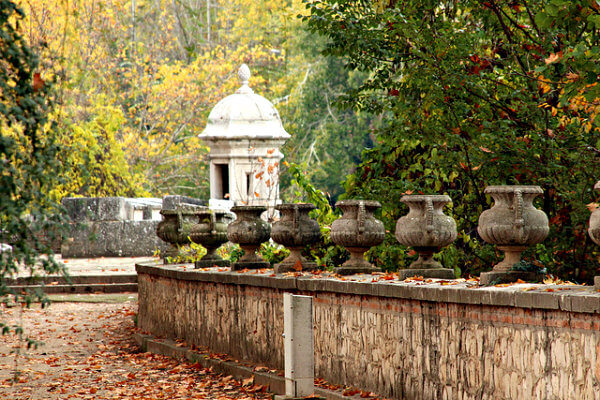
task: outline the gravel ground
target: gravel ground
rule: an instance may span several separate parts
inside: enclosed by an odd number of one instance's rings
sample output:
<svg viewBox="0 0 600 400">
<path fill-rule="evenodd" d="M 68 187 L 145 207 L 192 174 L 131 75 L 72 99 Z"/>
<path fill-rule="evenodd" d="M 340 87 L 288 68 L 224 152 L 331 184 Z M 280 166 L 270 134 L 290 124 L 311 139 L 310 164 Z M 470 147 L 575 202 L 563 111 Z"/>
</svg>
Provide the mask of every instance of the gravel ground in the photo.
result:
<svg viewBox="0 0 600 400">
<path fill-rule="evenodd" d="M 44 343 L 36 348 L 27 349 L 27 342 L 13 333 L 0 336 L 0 399 L 14 400 L 99 399 L 268 399 L 271 395 L 250 379 L 240 382 L 229 376 L 222 376 L 193 364 L 179 362 L 163 356 L 141 352 L 131 335 L 135 332 L 134 321 L 137 305 L 135 296 L 122 297 L 123 302 L 67 302 L 55 303 L 44 309 L 36 305 L 29 309 L 0 307 L 0 322 L 22 325 L 26 336 Z"/>
</svg>

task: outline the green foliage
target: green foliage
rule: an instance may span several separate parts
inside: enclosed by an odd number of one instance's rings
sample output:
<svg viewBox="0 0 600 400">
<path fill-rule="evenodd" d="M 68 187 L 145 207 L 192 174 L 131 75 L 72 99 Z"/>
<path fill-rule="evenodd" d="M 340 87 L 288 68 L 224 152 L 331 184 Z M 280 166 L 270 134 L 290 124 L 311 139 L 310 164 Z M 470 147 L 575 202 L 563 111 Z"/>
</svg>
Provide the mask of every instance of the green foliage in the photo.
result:
<svg viewBox="0 0 600 400">
<path fill-rule="evenodd" d="M 350 109 L 341 109 L 335 105 L 341 93 L 357 87 L 365 79 L 365 74 L 345 69 L 343 60 L 337 57 L 327 57 L 317 54 L 318 45 L 324 41 L 319 36 L 300 30 L 297 34 L 300 38 L 299 50 L 308 61 L 303 80 L 296 91 L 291 93 L 292 100 L 290 104 L 282 104 L 280 111 L 285 122 L 286 130 L 293 136 L 285 144 L 283 151 L 288 161 L 303 165 L 308 177 L 313 184 L 327 193 L 329 197 L 335 201 L 344 191 L 341 181 L 356 168 L 360 161 L 360 156 L 363 149 L 372 146 L 370 134 L 373 121 L 371 114 Z M 287 197 L 291 175 L 282 174 L 282 195 Z"/>
<path fill-rule="evenodd" d="M 262 243 L 258 251 L 262 258 L 273 266 L 278 263 L 282 262 L 290 253 L 290 251 L 284 247 L 275 243 L 269 241 Z"/>
<path fill-rule="evenodd" d="M 521 261 L 513 265 L 511 269 L 512 271 L 533 272 L 545 274 L 547 272 L 545 268 L 543 268 L 536 264 L 522 260 Z"/>
<path fill-rule="evenodd" d="M 288 172 L 291 176 L 291 183 L 294 190 L 295 201 L 304 201 L 309 202 L 315 205 L 316 209 L 311 212 L 311 217 L 315 218 L 318 222 L 321 230 L 321 241 L 310 246 L 310 254 L 309 258 L 315 259 L 319 266 L 331 269 L 342 264 L 349 258 L 349 253 L 343 247 L 335 245 L 330 238 L 331 223 L 339 217 L 339 210 L 333 210 L 325 194 L 311 183 L 304 168 L 294 163 L 287 163 Z"/>
<path fill-rule="evenodd" d="M 225 259 L 230 260 L 232 263 L 235 262 L 241 258 L 244 252 L 238 244 L 230 243 L 232 242 L 227 242 L 217 250 L 219 255 Z"/>
<path fill-rule="evenodd" d="M 380 116 L 372 148 L 363 152 L 361 165 L 345 182 L 348 197 L 376 198 L 383 204 L 382 217 L 387 229 L 393 232 L 393 222 L 408 211 L 398 200 L 406 193 L 447 193 L 454 201 L 454 208 L 447 211 L 457 219 L 459 239 L 440 255 L 461 266 L 463 274 L 477 273 L 490 268 L 499 259 L 493 247 L 482 242 L 476 232 L 478 216 L 491 205 L 491 199 L 483 194 L 484 187 L 493 184 L 536 184 L 544 188 L 544 196 L 535 203 L 550 217 L 551 231 L 543 247 L 531 248 L 525 256 L 550 261 L 549 272 L 571 280 L 590 281 L 597 272 L 597 254 L 585 232 L 589 213 L 584 205 L 592 201 L 592 185 L 600 175 L 600 127 L 597 122 L 599 89 L 597 84 L 600 31 L 596 23 L 600 18 L 599 8 L 595 2 L 558 0 L 498 2 L 463 1 L 442 3 L 435 1 L 372 2 L 348 0 L 305 0 L 311 14 L 303 18 L 311 30 L 327 38 L 324 54 L 343 58 L 349 68 L 369 75 L 357 90 L 349 90 L 340 100 L 343 106 Z M 388 270 L 403 264 L 394 257 L 375 257 Z"/>
<path fill-rule="evenodd" d="M 16 292 L 7 287 L 6 280 L 15 277 L 20 270 L 28 270 L 33 277 L 42 274 L 64 272 L 63 268 L 51 256 L 43 257 L 39 255 L 52 253 L 44 236 L 51 241 L 53 233 L 59 233 L 58 218 L 59 206 L 49 198 L 48 193 L 59 174 L 59 165 L 56 161 L 58 149 L 54 142 L 54 132 L 46 117 L 51 106 L 51 85 L 41 79 L 38 69 L 40 62 L 19 34 L 16 26 L 24 15 L 11 0 L 0 0 L 0 81 L 0 243 L 9 244 L 13 249 L 9 251 L 0 251 L 0 300 L 6 304 L 28 305 L 35 300 L 41 300 L 44 306 L 48 302 L 41 292 L 31 293 Z M 4 335 L 13 328 L 17 334 L 21 334 L 21 328 L 7 325 L 0 321 L 0 327 Z"/>
<path fill-rule="evenodd" d="M 193 263 L 201 259 L 207 252 L 205 248 L 201 245 L 190 241 L 190 243 L 186 245 L 179 247 L 177 257 L 167 257 L 166 260 L 167 263 Z M 158 252 L 154 255 L 160 256 L 160 252 Z"/>
</svg>

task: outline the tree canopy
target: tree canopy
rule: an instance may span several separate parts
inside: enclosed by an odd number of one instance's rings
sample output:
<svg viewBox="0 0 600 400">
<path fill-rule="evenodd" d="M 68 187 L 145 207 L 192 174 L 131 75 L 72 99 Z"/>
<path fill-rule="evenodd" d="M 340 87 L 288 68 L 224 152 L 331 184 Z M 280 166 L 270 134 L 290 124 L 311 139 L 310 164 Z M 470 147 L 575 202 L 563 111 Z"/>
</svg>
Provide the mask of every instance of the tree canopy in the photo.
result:
<svg viewBox="0 0 600 400">
<path fill-rule="evenodd" d="M 597 255 L 585 231 L 589 214 L 586 206 L 593 200 L 592 187 L 600 175 L 598 160 L 600 141 L 598 118 L 598 62 L 600 31 L 600 8 L 595 1 L 582 0 L 504 1 L 426 1 L 304 0 L 311 13 L 303 17 L 311 30 L 327 38 L 323 54 L 341 57 L 349 69 L 361 71 L 369 76 L 360 87 L 345 94 L 342 103 L 346 107 L 375 114 L 381 122 L 377 129 L 373 148 L 363 153 L 361 166 L 346 182 L 347 196 L 376 198 L 383 203 L 382 216 L 389 230 L 393 233 L 393 222 L 407 210 L 398 201 L 404 193 L 448 193 L 454 201 L 453 214 L 459 224 L 459 239 L 441 255 L 452 265 L 459 265 L 467 273 L 489 268 L 497 257 L 491 246 L 484 245 L 476 233 L 478 215 L 492 203 L 482 192 L 490 184 L 536 184 L 544 188 L 544 195 L 538 205 L 550 216 L 551 232 L 545 242 L 531 251 L 551 272 L 580 281 L 589 281 L 597 270 Z M 389 267 L 406 264 L 405 249 L 386 247 L 372 253 L 378 262 Z"/>
</svg>

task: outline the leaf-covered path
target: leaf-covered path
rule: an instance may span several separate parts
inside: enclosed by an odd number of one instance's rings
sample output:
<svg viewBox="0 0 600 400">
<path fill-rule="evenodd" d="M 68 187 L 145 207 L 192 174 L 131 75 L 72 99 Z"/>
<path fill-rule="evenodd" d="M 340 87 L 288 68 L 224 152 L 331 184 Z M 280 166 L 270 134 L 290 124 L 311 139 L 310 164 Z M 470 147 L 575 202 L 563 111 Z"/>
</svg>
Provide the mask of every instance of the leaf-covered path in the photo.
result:
<svg viewBox="0 0 600 400">
<path fill-rule="evenodd" d="M 98 399 L 266 399 L 271 397 L 262 387 L 255 385 L 249 380 L 240 382 L 230 377 L 224 377 L 192 364 L 182 363 L 162 356 L 141 352 L 132 338 L 137 303 L 108 304 L 104 303 L 55 303 L 45 310 L 37 306 L 22 311 L 18 308 L 0 308 L 1 319 L 19 323 L 32 338 L 46 343 L 36 349 L 27 350 L 25 343 L 13 335 L 0 336 L 0 398 L 17 400 Z M 15 365 L 20 372 L 15 382 Z M 14 354 L 21 347 L 20 355 Z"/>
</svg>

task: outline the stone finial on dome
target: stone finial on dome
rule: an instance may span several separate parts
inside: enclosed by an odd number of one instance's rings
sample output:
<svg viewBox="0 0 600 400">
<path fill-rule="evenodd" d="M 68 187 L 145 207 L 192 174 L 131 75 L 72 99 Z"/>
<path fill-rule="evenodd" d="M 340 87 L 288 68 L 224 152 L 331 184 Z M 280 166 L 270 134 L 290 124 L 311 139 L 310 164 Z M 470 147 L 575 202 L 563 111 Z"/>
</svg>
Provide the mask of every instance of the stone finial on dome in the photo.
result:
<svg viewBox="0 0 600 400">
<path fill-rule="evenodd" d="M 243 63 L 240 67 L 238 71 L 238 77 L 239 77 L 242 84 L 242 86 L 235 92 L 238 93 L 242 93 L 240 94 L 249 93 L 253 93 L 253 91 L 248 85 L 251 74 L 250 70 L 247 64 Z"/>
<path fill-rule="evenodd" d="M 240 67 L 238 71 L 238 75 L 243 85 L 247 85 L 250 77 L 251 77 L 251 73 L 249 67 L 244 62 Z"/>
</svg>

